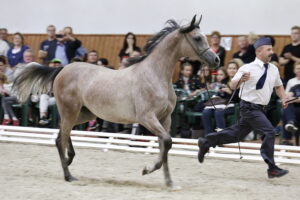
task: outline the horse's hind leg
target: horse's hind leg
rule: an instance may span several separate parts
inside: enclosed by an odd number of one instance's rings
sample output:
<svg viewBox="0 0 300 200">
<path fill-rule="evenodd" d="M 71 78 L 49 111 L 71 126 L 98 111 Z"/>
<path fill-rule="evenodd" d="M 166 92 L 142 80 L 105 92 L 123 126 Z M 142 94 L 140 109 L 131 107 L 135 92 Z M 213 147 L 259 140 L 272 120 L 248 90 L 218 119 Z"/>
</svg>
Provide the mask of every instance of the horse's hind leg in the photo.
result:
<svg viewBox="0 0 300 200">
<path fill-rule="evenodd" d="M 61 114 L 61 128 L 58 136 L 56 140 L 56 145 L 59 153 L 64 175 L 65 180 L 70 182 L 77 179 L 71 175 L 71 174 L 68 168 L 68 167 L 72 162 L 75 155 L 75 153 L 70 136 L 70 133 L 73 127 L 76 123 L 80 110 L 80 108 L 76 109 L 76 107 L 74 107 L 70 108 L 71 104 L 66 105 L 66 104 L 62 106 L 59 106 L 59 110 Z"/>
<path fill-rule="evenodd" d="M 56 140 L 56 144 L 59 154 L 63 170 L 65 180 L 70 182 L 77 179 L 71 175 L 71 174 L 68 168 L 68 167 L 72 162 L 75 155 L 75 153 L 70 137 L 70 133 L 71 129 L 67 130 L 62 128 L 60 131 L 58 136 Z"/>
</svg>

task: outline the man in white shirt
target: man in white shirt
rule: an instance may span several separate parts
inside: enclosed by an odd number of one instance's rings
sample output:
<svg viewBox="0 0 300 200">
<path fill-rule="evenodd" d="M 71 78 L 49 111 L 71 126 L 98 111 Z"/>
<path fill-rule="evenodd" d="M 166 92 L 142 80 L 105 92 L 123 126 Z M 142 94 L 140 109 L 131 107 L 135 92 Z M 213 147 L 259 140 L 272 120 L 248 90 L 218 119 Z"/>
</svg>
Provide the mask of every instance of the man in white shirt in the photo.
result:
<svg viewBox="0 0 300 200">
<path fill-rule="evenodd" d="M 218 145 L 237 142 L 244 137 L 253 129 L 257 130 L 262 135 L 261 156 L 268 165 L 269 168 L 267 172 L 269 178 L 280 177 L 288 173 L 288 171 L 277 167 L 274 160 L 274 149 L 275 133 L 274 128 L 264 113 L 265 107 L 269 102 L 274 88 L 282 103 L 283 108 L 287 107 L 286 99 L 287 99 L 277 67 L 269 62 L 273 54 L 271 42 L 270 38 L 266 38 L 264 37 L 257 40 L 254 45 L 256 54 L 256 58 L 255 61 L 241 67 L 231 81 L 231 87 L 236 88 L 240 86 L 240 96 L 241 100 L 240 105 L 240 113 L 241 117 L 238 123 L 219 132 L 210 133 L 204 138 L 199 138 L 198 144 L 199 148 L 198 159 L 201 164 L 204 159 L 204 155 L 208 152 L 210 147 L 214 147 Z"/>
</svg>

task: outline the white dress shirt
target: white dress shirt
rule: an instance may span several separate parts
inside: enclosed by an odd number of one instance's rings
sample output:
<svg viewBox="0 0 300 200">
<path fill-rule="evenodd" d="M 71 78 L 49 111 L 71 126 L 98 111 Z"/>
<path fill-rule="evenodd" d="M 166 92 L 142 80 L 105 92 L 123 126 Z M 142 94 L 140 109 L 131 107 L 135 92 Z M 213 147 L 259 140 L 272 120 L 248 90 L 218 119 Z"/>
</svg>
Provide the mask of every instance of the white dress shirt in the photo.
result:
<svg viewBox="0 0 300 200">
<path fill-rule="evenodd" d="M 267 75 L 264 85 L 262 89 L 256 90 L 256 85 L 258 81 L 264 73 L 265 69 L 264 64 L 260 59 L 256 58 L 252 63 L 246 64 L 239 68 L 238 72 L 235 75 L 232 80 L 237 81 L 241 78 L 244 72 L 250 72 L 250 76 L 249 80 L 242 84 L 241 83 L 240 90 L 240 98 L 245 101 L 250 102 L 255 104 L 266 105 L 269 103 L 273 90 L 274 87 L 281 86 L 282 84 L 279 73 L 278 68 L 274 65 L 270 63 L 268 63 Z"/>
</svg>

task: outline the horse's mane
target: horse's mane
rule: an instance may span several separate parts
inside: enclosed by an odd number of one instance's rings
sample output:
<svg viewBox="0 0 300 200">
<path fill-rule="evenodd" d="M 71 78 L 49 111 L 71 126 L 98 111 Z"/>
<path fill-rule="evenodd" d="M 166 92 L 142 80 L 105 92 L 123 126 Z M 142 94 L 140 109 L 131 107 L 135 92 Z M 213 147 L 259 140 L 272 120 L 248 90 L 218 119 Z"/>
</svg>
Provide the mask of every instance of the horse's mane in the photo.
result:
<svg viewBox="0 0 300 200">
<path fill-rule="evenodd" d="M 129 58 L 126 65 L 127 67 L 140 62 L 144 60 L 145 58 L 149 56 L 154 49 L 167 35 L 181 27 L 179 25 L 175 20 L 173 20 L 171 19 L 166 22 L 167 25 L 159 32 L 147 41 L 147 42 L 143 49 L 144 51 L 144 55 Z"/>
</svg>

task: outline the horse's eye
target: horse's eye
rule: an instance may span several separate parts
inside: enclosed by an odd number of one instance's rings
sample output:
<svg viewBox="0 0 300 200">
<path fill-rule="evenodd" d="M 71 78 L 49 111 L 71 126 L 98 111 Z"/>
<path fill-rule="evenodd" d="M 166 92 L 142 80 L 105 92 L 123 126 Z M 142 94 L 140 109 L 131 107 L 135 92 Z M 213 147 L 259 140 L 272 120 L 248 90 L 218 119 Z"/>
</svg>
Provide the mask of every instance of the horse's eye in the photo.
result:
<svg viewBox="0 0 300 200">
<path fill-rule="evenodd" d="M 198 42 L 199 42 L 203 39 L 199 36 L 198 36 L 193 39 Z"/>
</svg>

